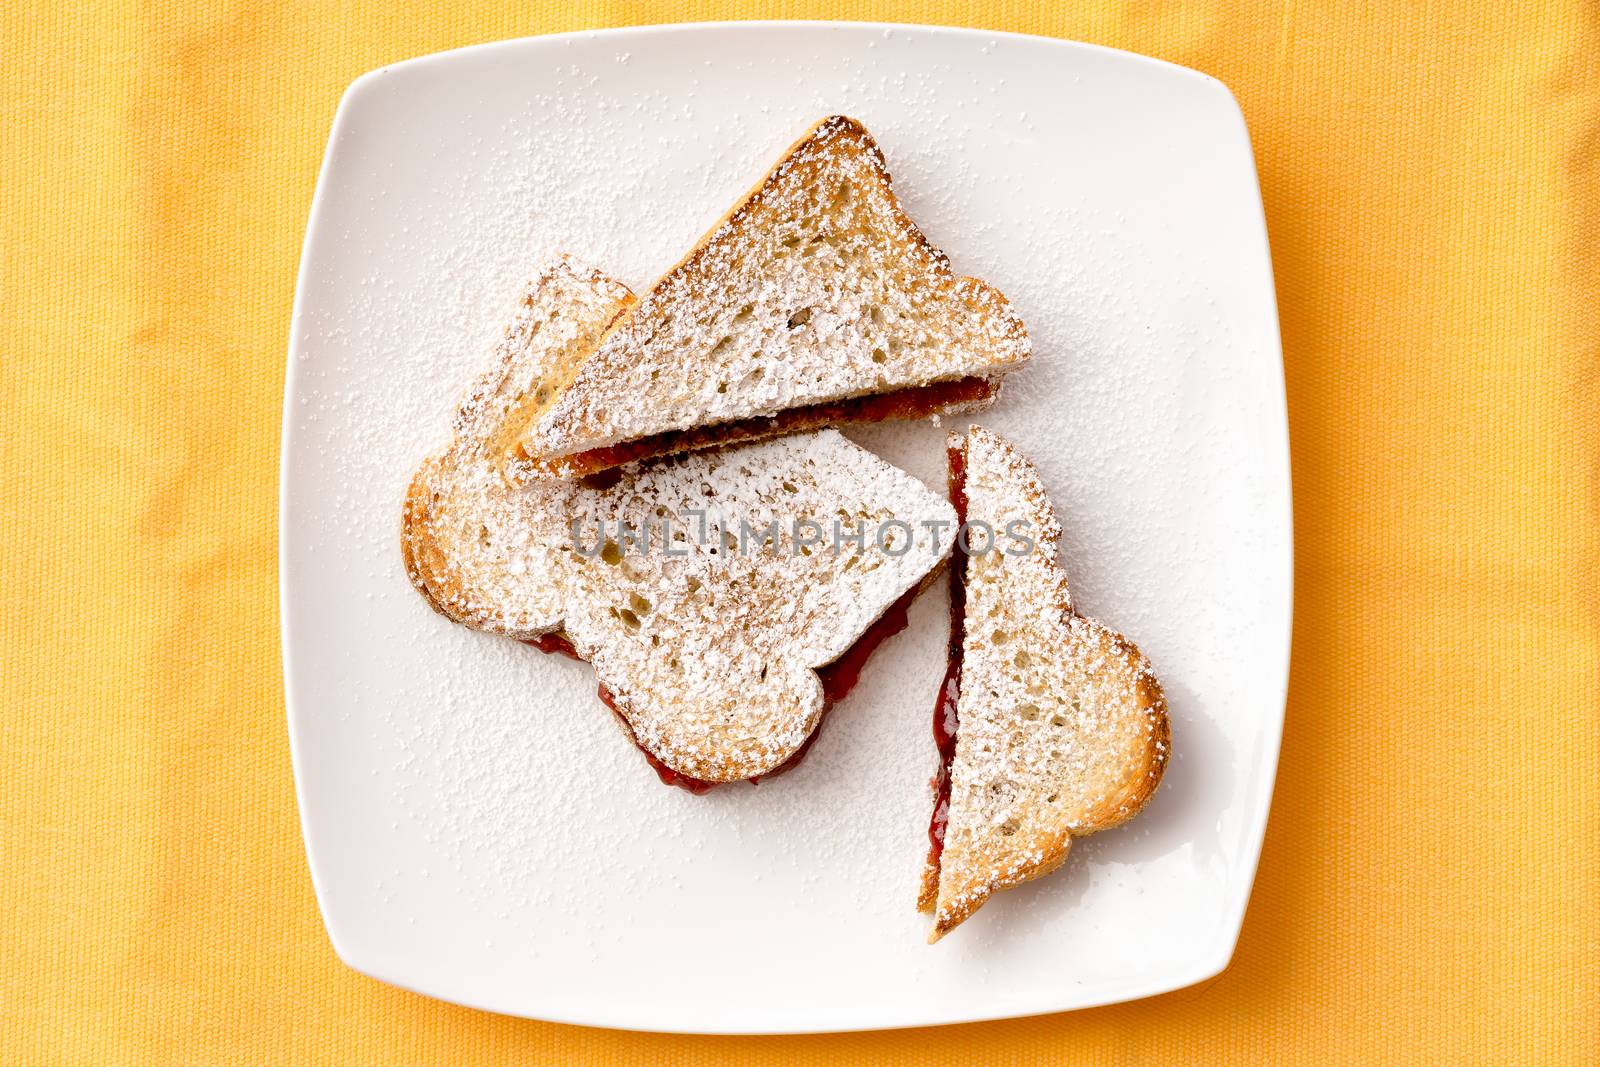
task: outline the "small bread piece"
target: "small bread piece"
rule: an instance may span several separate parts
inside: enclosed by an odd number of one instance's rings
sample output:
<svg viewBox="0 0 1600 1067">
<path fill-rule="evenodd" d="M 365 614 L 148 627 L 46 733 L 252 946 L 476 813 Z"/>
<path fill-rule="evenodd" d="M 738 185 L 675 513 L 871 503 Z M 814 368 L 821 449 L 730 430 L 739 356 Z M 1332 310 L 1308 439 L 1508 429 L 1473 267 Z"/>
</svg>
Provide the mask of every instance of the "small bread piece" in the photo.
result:
<svg viewBox="0 0 1600 1067">
<path fill-rule="evenodd" d="M 829 430 L 623 467 L 607 485 L 546 478 L 514 486 L 501 477 L 494 449 L 507 407 L 544 387 L 543 373 L 629 299 L 624 289 L 599 274 L 563 259 L 532 282 L 490 373 L 477 384 L 456 421 L 456 441 L 421 465 L 406 497 L 401 546 L 412 581 L 430 604 L 459 623 L 570 653 L 593 664 L 604 697 L 632 740 L 689 788 L 768 775 L 789 763 L 812 736 L 829 702 L 819 670 L 841 662 L 857 670 L 864 637 L 893 618 L 947 557 L 954 538 L 954 511 L 919 482 Z M 618 523 L 650 541 L 630 545 Z M 803 518 L 819 525 L 796 536 L 795 523 Z M 858 522 L 868 532 L 863 545 L 853 540 Z M 835 551 L 834 520 L 847 540 Z"/>
<path fill-rule="evenodd" d="M 1073 611 L 1065 573 L 1056 562 L 1060 525 L 1034 466 L 995 433 L 977 427 L 949 439 L 952 496 L 969 527 L 970 554 L 958 554 L 951 578 L 961 634 L 952 641 L 954 672 L 935 712 L 935 734 L 954 738 L 953 758 L 936 778 L 935 811 L 918 907 L 935 911 L 930 943 L 951 931 L 995 893 L 1053 871 L 1065 861 L 1073 838 L 1116 826 L 1136 814 L 1155 791 L 1169 755 L 1170 735 L 1163 691 L 1144 655 L 1122 635 Z M 981 522 L 995 533 L 988 551 Z M 947 760 L 952 746 L 940 743 Z"/>
<path fill-rule="evenodd" d="M 1001 376 L 1027 359 L 1031 347 L 1022 321 L 1000 291 L 977 279 L 959 277 L 903 211 L 892 191 L 882 152 L 859 122 L 837 114 L 820 122 L 788 150 L 763 181 L 646 294 L 631 313 L 619 315 L 593 350 L 562 372 L 571 381 L 548 403 L 535 399 L 515 416 L 513 465 L 527 461 L 570 474 L 591 473 L 629 460 L 851 421 L 914 417 L 975 409 L 994 400 Z"/>
<path fill-rule="evenodd" d="M 562 511 L 573 487 L 555 479 L 532 479 L 522 486 L 509 485 L 500 470 L 505 420 L 527 397 L 537 397 L 573 349 L 591 346 L 609 322 L 635 302 L 626 286 L 564 255 L 549 263 L 528 283 L 487 371 L 473 384 L 453 420 L 454 437 L 448 447 L 422 462 L 407 491 L 402 520 L 401 552 L 412 584 L 437 611 L 469 627 L 525 640 L 549 632 L 561 619 L 563 584 L 552 569 L 558 561 L 546 554 L 525 552 L 527 540 Z"/>
</svg>

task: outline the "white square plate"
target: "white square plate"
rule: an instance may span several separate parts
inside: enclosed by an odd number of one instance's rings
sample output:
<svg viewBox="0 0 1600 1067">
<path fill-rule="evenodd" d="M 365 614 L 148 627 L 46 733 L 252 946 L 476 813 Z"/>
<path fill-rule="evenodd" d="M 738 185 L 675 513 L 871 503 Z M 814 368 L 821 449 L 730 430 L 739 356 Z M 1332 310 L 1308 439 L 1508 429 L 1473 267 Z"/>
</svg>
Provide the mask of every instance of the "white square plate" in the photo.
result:
<svg viewBox="0 0 1600 1067">
<path fill-rule="evenodd" d="M 1133 55 L 1054 40 L 940 29 L 816 23 L 676 26 L 531 39 L 430 56 L 362 76 L 340 103 L 309 223 L 290 346 L 283 445 L 281 535 L 285 681 L 299 799 L 313 880 L 331 941 L 351 967 L 396 985 L 485 1009 L 596 1026 L 729 1033 L 821 1031 L 950 1023 L 1077 1008 L 1167 991 L 1219 973 L 1235 945 L 1264 832 L 1282 728 L 1291 605 L 1290 491 L 1283 381 L 1267 240 L 1246 127 L 1228 90 L 1210 77 Z M 409 589 L 398 551 L 399 502 L 416 462 L 444 440 L 456 396 L 486 361 L 524 279 L 546 255 L 569 250 L 641 290 L 688 247 L 812 121 L 835 111 L 858 116 L 881 142 L 905 207 L 959 270 L 996 283 L 1028 322 L 1036 353 L 983 420 L 1037 460 L 1067 527 L 1062 552 L 1081 608 L 1130 634 L 1155 662 L 1172 704 L 1175 759 L 1151 807 L 1128 827 L 1082 841 L 1061 873 L 999 896 L 955 934 L 931 948 L 912 900 L 927 840 L 932 704 L 942 671 L 946 604 L 942 588 L 924 596 L 794 774 L 697 797 L 662 786 L 598 704 L 589 668 L 448 624 Z M 942 489 L 942 429 L 922 423 L 850 431 L 856 439 Z"/>
</svg>

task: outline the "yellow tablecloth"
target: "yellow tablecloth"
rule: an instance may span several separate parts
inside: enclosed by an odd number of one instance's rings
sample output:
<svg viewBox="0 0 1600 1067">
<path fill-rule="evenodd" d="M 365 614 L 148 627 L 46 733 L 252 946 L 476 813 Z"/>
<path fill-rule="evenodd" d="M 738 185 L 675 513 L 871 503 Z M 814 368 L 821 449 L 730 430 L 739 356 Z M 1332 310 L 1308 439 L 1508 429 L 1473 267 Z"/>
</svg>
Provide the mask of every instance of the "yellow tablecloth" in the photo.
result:
<svg viewBox="0 0 1600 1067">
<path fill-rule="evenodd" d="M 1068 3 L 440 3 L 421 9 L 163 2 L 145 5 L 8 3 L 0 28 L 0 393 L 4 406 L 0 511 L 10 529 L 0 675 L 0 1057 L 8 1062 L 657 1063 L 896 1060 L 915 1063 L 1600 1062 L 1600 606 L 1596 578 L 1600 459 L 1600 11 L 1591 0 L 1448 0 L 1367 10 L 1352 2 Z M 356 74 L 394 60 L 459 45 L 573 28 L 740 16 L 828 16 L 975 25 L 1102 42 L 1202 69 L 1234 88 L 1253 132 L 1277 270 L 1289 394 L 1298 545 L 1292 686 L 1277 795 L 1254 896 L 1232 969 L 1203 987 L 1105 1010 L 962 1028 L 813 1038 L 688 1039 L 583 1030 L 478 1014 L 382 986 L 342 967 L 322 933 L 301 849 L 282 710 L 276 591 L 276 467 L 286 336 L 303 227 L 335 101 Z"/>
</svg>

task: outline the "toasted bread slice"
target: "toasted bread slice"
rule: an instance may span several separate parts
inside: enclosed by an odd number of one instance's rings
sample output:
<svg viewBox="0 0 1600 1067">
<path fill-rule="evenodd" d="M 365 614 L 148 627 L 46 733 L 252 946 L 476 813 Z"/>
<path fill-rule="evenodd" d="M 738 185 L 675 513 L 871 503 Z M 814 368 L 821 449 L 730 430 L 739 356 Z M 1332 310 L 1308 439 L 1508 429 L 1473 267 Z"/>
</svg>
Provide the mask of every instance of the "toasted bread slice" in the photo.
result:
<svg viewBox="0 0 1600 1067">
<path fill-rule="evenodd" d="M 994 893 L 1048 873 L 1065 862 L 1072 839 L 1117 825 L 1136 814 L 1155 791 L 1169 755 L 1170 737 L 1164 695 L 1149 663 L 1130 640 L 1073 610 L 1065 574 L 1056 561 L 1060 525 L 1034 466 L 992 431 L 976 427 L 950 438 L 951 495 L 968 528 L 966 553 L 959 543 L 952 578 L 952 671 L 935 712 L 935 731 L 944 764 L 935 780 L 935 806 L 918 907 L 934 911 L 933 942 L 965 920 Z"/>
<path fill-rule="evenodd" d="M 631 313 L 619 315 L 595 348 L 564 368 L 565 386 L 548 402 L 533 398 L 514 418 L 513 470 L 527 463 L 569 473 L 588 473 L 634 459 L 852 421 L 971 410 L 994 399 L 1001 376 L 1023 362 L 1031 351 L 1023 322 L 1000 292 L 980 280 L 955 276 L 945 255 L 931 245 L 897 203 L 881 151 L 858 121 L 835 115 L 817 124 L 790 149 L 753 191 L 649 291 Z"/>
<path fill-rule="evenodd" d="M 817 670 L 845 656 L 865 633 L 944 562 L 954 537 L 954 511 L 913 478 L 829 430 L 662 460 L 627 472 L 610 490 L 579 488 L 569 502 L 582 548 L 595 549 L 601 519 L 615 531 L 617 518 L 659 540 L 648 555 L 631 552 L 614 537 L 599 542 L 597 558 L 570 553 L 562 626 L 578 655 L 589 661 L 639 743 L 675 772 L 705 783 L 765 776 L 786 763 L 812 735 L 828 702 Z M 793 531 L 796 519 L 810 519 L 828 531 L 823 542 L 809 545 Z M 833 548 L 833 521 L 842 535 L 861 526 L 868 531 L 866 546 Z M 686 556 L 664 556 L 667 540 Z M 559 548 L 566 547 L 570 530 L 563 522 Z M 706 537 L 699 539 L 700 511 L 705 511 Z M 896 538 L 885 545 L 874 536 L 881 530 Z"/>
<path fill-rule="evenodd" d="M 918 482 L 830 430 L 624 467 L 607 485 L 545 478 L 514 486 L 501 478 L 492 452 L 507 404 L 542 387 L 542 372 L 628 298 L 615 283 L 564 260 L 535 280 L 490 374 L 477 387 L 457 420 L 457 440 L 421 466 L 407 496 L 401 537 L 409 575 L 431 605 L 464 624 L 568 652 L 593 664 L 603 697 L 665 779 L 692 788 L 767 775 L 788 765 L 812 736 L 835 689 L 818 674 L 836 663 L 858 668 L 861 642 L 903 624 L 904 605 L 947 558 L 954 536 L 952 507 Z M 868 532 L 865 545 L 846 539 L 859 522 Z M 628 544 L 619 521 L 649 543 Z M 794 528 L 799 519 L 815 521 L 822 533 Z M 840 550 L 834 551 L 833 521 L 840 520 Z"/>
</svg>

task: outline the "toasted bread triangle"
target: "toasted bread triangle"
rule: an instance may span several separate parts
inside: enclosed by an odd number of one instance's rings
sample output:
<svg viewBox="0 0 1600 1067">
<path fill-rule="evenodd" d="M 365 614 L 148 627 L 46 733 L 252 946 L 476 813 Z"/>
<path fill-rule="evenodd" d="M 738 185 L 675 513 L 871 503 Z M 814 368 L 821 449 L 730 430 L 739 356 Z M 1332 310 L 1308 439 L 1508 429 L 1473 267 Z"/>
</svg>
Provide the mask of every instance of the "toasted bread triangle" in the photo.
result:
<svg viewBox="0 0 1600 1067">
<path fill-rule="evenodd" d="M 515 486 L 501 477 L 493 450 L 505 411 L 541 388 L 548 368 L 628 302 L 625 288 L 566 259 L 540 274 L 530 287 L 490 371 L 474 389 L 456 421 L 457 439 L 417 470 L 404 509 L 402 548 L 411 580 L 434 608 L 468 626 L 525 640 L 556 634 L 593 669 L 625 729 L 646 752 L 676 775 L 706 784 L 752 778 L 784 766 L 813 734 L 827 704 L 817 670 L 843 657 L 871 625 L 938 570 L 953 542 L 953 509 L 914 479 L 829 430 L 623 467 L 607 487 L 545 477 Z M 828 521 L 840 513 L 869 524 L 907 523 L 906 550 L 799 548 L 792 533 L 795 517 Z M 618 519 L 657 538 L 647 555 L 597 531 L 601 519 L 615 532 Z M 748 551 L 727 551 L 744 531 L 749 526 Z M 781 526 L 771 546 L 762 544 L 773 520 Z M 677 534 L 669 547 L 660 536 L 668 527 Z"/>
<path fill-rule="evenodd" d="M 421 464 L 409 487 L 403 511 L 401 550 L 411 583 L 437 611 L 472 628 L 520 639 L 537 637 L 560 627 L 565 584 L 556 569 L 561 559 L 549 553 L 521 550 L 537 537 L 549 537 L 549 523 L 564 510 L 574 487 L 555 479 L 534 479 L 521 486 L 509 485 L 500 472 L 501 435 L 508 415 L 528 397 L 537 396 L 573 348 L 591 345 L 607 324 L 635 301 L 633 295 L 620 283 L 563 255 L 543 267 L 527 285 L 488 369 L 473 383 L 453 419 L 453 441 Z"/>
<path fill-rule="evenodd" d="M 1073 838 L 1110 828 L 1133 816 L 1153 794 L 1168 759 L 1170 740 L 1165 698 L 1148 661 L 1127 638 L 1073 611 L 1065 574 L 1056 561 L 1060 525 L 1035 468 L 1002 438 L 978 426 L 964 436 L 952 435 L 950 445 L 963 469 L 959 489 L 968 524 L 984 523 L 996 533 L 992 549 L 983 552 L 984 536 L 973 534 L 974 553 L 965 557 L 954 760 L 950 767 L 942 853 L 931 849 L 918 906 L 935 911 L 930 941 L 935 941 L 966 919 L 994 893 L 1048 873 L 1064 863 Z"/>
<path fill-rule="evenodd" d="M 893 193 L 882 153 L 860 122 L 834 115 L 809 130 L 746 197 L 642 298 L 632 313 L 618 315 L 592 352 L 564 367 L 570 380 L 550 402 L 530 403 L 515 417 L 521 439 L 512 459 L 583 473 L 635 458 L 848 421 L 969 410 L 993 400 L 1001 376 L 1027 359 L 1030 344 L 1021 320 L 999 291 L 977 279 L 958 277 L 901 208 Z"/>
</svg>

